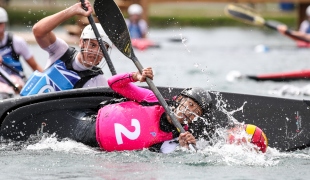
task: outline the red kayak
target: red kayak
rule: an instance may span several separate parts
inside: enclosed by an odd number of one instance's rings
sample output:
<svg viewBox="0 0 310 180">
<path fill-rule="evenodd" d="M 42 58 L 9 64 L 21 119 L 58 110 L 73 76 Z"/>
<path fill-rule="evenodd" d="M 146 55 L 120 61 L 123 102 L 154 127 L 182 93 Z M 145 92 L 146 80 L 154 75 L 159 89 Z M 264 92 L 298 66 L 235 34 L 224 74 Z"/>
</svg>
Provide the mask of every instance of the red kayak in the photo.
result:
<svg viewBox="0 0 310 180">
<path fill-rule="evenodd" d="M 148 48 L 156 48 L 160 47 L 159 44 L 156 43 L 148 39 L 144 38 L 140 39 L 133 39 L 131 40 L 132 44 L 133 47 L 138 49 L 140 50 L 144 50 Z"/>
<path fill-rule="evenodd" d="M 310 42 L 298 41 L 296 41 L 297 47 L 302 48 L 310 48 Z"/>
<path fill-rule="evenodd" d="M 284 81 L 301 80 L 310 80 L 310 70 L 302 70 L 300 71 L 294 71 L 288 72 L 274 73 L 258 75 L 254 76 L 248 75 L 247 78 L 252 79 L 258 81 L 268 81 L 266 80 L 275 81 Z"/>
</svg>

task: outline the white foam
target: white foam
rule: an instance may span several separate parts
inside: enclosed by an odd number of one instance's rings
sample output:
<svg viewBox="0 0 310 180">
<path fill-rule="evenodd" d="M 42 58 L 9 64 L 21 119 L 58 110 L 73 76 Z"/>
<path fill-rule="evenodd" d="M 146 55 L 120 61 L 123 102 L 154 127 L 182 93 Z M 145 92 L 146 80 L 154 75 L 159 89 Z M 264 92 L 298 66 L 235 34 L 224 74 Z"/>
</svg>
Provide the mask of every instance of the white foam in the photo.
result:
<svg viewBox="0 0 310 180">
<path fill-rule="evenodd" d="M 266 46 L 262 44 L 258 44 L 260 45 L 255 46 L 254 51 L 258 53 L 265 53 L 269 51 L 269 48 Z"/>
<path fill-rule="evenodd" d="M 34 144 L 30 145 L 29 145 L 25 148 L 28 150 L 39 150 L 50 149 L 54 151 L 68 152 L 73 153 L 91 154 L 96 152 L 95 150 L 90 147 L 72 140 L 68 139 L 64 139 L 60 141 L 54 136 L 49 136 L 51 137 L 42 137 L 42 139 L 38 142 Z"/>
<path fill-rule="evenodd" d="M 229 72 L 226 76 L 226 81 L 231 82 L 233 82 L 237 80 L 242 78 L 242 76 L 241 72 L 240 72 L 236 70 L 233 70 Z"/>
<path fill-rule="evenodd" d="M 266 167 L 267 166 L 274 166 L 278 164 L 279 162 L 278 158 L 274 158 L 272 154 L 274 151 L 279 153 L 278 151 L 272 148 L 268 148 L 266 153 L 263 153 L 260 151 L 255 150 L 255 145 L 249 143 L 241 145 L 231 144 L 226 143 L 226 142 L 221 141 L 212 146 L 208 146 L 202 147 L 200 145 L 201 150 L 198 152 L 206 156 L 206 158 L 217 159 L 217 163 L 231 166 L 235 165 L 256 166 Z M 196 144 L 200 144 L 199 142 Z"/>
</svg>

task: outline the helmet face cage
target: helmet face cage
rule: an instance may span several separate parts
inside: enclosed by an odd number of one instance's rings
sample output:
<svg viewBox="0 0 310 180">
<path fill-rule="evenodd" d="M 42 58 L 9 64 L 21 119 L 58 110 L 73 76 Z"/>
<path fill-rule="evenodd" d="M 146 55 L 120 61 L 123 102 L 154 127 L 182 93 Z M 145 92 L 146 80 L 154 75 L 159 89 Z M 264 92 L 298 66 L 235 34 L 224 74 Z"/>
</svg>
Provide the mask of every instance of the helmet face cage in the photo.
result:
<svg viewBox="0 0 310 180">
<path fill-rule="evenodd" d="M 94 70 L 96 69 L 99 70 L 105 66 L 106 62 L 102 51 L 97 40 L 91 41 L 94 39 L 89 39 L 91 38 L 87 39 L 82 39 L 82 45 L 81 49 L 82 57 L 82 62 L 83 66 L 87 68 L 87 69 Z M 103 41 L 104 45 L 107 50 L 107 51 L 110 55 L 111 49 L 111 48 L 108 43 L 107 43 Z M 97 67 L 98 68 L 93 68 L 93 67 Z"/>
<path fill-rule="evenodd" d="M 202 108 L 197 104 L 198 105 L 195 109 L 191 110 L 189 109 L 188 105 L 184 104 L 188 101 L 189 97 L 180 96 L 181 99 L 179 100 L 178 101 L 176 105 L 177 105 L 174 111 L 175 116 L 179 118 L 184 118 L 183 123 L 184 124 L 188 124 L 189 121 L 191 121 L 193 122 L 198 120 L 200 116 L 199 113 L 199 107 Z"/>
<path fill-rule="evenodd" d="M 201 138 L 202 138 L 206 140 L 210 140 L 212 137 L 213 133 L 215 130 L 215 126 L 214 122 L 211 108 L 212 104 L 208 102 L 207 108 L 205 105 L 200 115 L 196 113 L 196 109 L 190 111 L 188 107 L 187 108 L 185 102 L 189 99 L 190 99 L 196 102 L 195 99 L 188 97 L 182 93 L 175 97 L 174 96 L 172 101 L 169 101 L 169 105 L 174 114 L 177 118 L 182 118 L 183 120 L 183 125 L 188 124 L 188 129 L 191 133 L 196 139 Z M 191 122 L 193 123 L 188 123 L 191 117 L 192 118 L 193 118 Z M 199 107 L 202 108 L 199 104 L 198 102 Z"/>
<path fill-rule="evenodd" d="M 197 103 L 198 103 L 201 108 L 202 108 L 203 113 L 202 117 L 203 116 L 209 112 L 210 112 L 211 109 L 212 101 L 210 94 L 205 90 L 201 88 L 193 87 L 195 88 L 187 88 L 183 90 L 180 94 L 180 95 L 191 98 L 193 100 Z"/>
<path fill-rule="evenodd" d="M 189 128 L 197 137 L 202 135 L 204 131 L 211 131 L 213 128 L 212 112 L 211 108 L 212 104 L 212 99 L 208 91 L 205 90 L 201 88 L 195 87 L 193 88 L 187 88 L 182 91 L 178 96 L 172 105 L 174 107 L 174 112 L 176 116 L 180 118 L 184 118 L 184 123 L 188 123 L 189 121 L 194 122 L 189 124 Z M 202 111 L 198 114 L 197 108 L 191 111 L 186 106 L 185 102 L 189 99 L 190 99 L 194 101 L 194 102 L 198 104 Z"/>
</svg>

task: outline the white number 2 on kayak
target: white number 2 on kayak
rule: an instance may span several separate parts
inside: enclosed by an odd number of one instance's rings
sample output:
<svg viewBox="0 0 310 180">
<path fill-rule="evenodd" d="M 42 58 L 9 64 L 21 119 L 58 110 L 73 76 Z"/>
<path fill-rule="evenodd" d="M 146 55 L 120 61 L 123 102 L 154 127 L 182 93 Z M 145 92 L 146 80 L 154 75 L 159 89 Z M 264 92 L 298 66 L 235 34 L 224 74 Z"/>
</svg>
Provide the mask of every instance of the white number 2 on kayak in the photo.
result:
<svg viewBox="0 0 310 180">
<path fill-rule="evenodd" d="M 130 131 L 125 127 L 121 124 L 117 123 L 114 124 L 115 130 L 115 134 L 117 142 L 118 145 L 123 144 L 122 134 L 128 138 L 128 139 L 133 140 L 137 139 L 139 137 L 140 133 L 140 124 L 138 120 L 136 119 L 132 119 L 131 122 L 131 126 L 134 126 L 135 128 L 136 129 L 132 132 Z"/>
</svg>

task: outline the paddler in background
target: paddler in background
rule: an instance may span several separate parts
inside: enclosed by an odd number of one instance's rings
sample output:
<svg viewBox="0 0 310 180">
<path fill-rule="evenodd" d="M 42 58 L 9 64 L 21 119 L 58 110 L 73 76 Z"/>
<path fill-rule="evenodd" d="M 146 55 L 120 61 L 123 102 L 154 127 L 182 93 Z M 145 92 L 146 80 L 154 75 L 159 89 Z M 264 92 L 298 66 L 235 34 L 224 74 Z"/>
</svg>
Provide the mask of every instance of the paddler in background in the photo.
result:
<svg viewBox="0 0 310 180">
<path fill-rule="evenodd" d="M 277 29 L 281 34 L 286 36 L 297 42 L 297 46 L 300 47 L 309 47 L 310 45 L 310 34 L 305 33 L 300 31 L 290 30 L 290 34 L 288 34 L 284 33 L 288 30 L 288 27 L 285 25 L 279 25 L 278 24 Z M 307 42 L 303 41 L 297 38 L 305 39 L 305 40 L 309 42 Z"/>
<path fill-rule="evenodd" d="M 310 6 L 308 6 L 306 10 L 306 15 L 307 19 L 303 20 L 298 31 L 292 30 L 290 30 L 290 32 L 293 36 L 292 36 L 285 34 L 285 33 L 288 29 L 289 28 L 285 25 L 279 25 L 277 26 L 277 30 L 282 34 L 298 42 L 300 47 L 303 47 L 310 46 L 310 10 Z M 308 40 L 309 42 L 305 42 L 300 40 L 299 39 L 294 37 L 294 36 L 298 37 Z"/>
<path fill-rule="evenodd" d="M 133 4 L 129 6 L 127 11 L 129 16 L 128 19 L 125 19 L 126 25 L 127 23 L 128 30 L 130 34 L 131 39 L 137 39 L 146 38 L 146 36 L 148 31 L 148 27 L 147 22 L 143 19 L 142 18 L 143 9 L 141 5 L 137 4 Z"/>
<path fill-rule="evenodd" d="M 148 29 L 148 25 L 146 21 L 142 18 L 143 8 L 138 4 L 133 4 L 128 7 L 127 13 L 128 12 L 129 17 L 125 19 L 126 25 L 127 25 L 131 40 L 132 46 L 142 51 L 148 48 L 153 47 L 157 48 L 160 47 L 158 44 L 152 41 L 147 38 Z"/>
<path fill-rule="evenodd" d="M 20 86 L 24 85 L 25 77 L 23 72 L 24 70 L 22 64 L 20 60 L 21 55 L 28 65 L 34 70 L 42 71 L 41 66 L 37 64 L 33 55 L 30 50 L 26 41 L 20 37 L 12 34 L 6 31 L 6 27 L 8 20 L 8 14 L 4 8 L 0 7 L 0 53 L 1 61 L 0 59 L 1 68 L 10 76 L 12 81 Z M 6 89 L 6 92 L 15 93 L 19 93 L 12 89 L 12 87 L 3 84 L 3 83 L 7 84 L 5 81 L 1 81 L 2 83 L 0 86 L 1 90 Z M 7 88 L 10 87 L 10 89 Z"/>
<path fill-rule="evenodd" d="M 306 19 L 302 21 L 301 25 L 300 23 L 299 32 L 300 32 L 308 34 L 310 34 L 310 4 L 306 9 L 305 15 L 306 13 Z"/>
<path fill-rule="evenodd" d="M 87 11 L 84 10 L 80 2 L 77 3 L 59 12 L 42 19 L 33 26 L 33 33 L 37 42 L 41 48 L 49 53 L 49 57 L 43 73 L 35 72 L 27 82 L 21 93 L 22 96 L 66 90 L 78 88 L 83 88 L 103 86 L 108 86 L 107 81 L 103 73 L 102 68 L 106 63 L 98 42 L 90 24 L 84 28 L 80 37 L 79 45 L 81 51 L 76 50 L 75 48 L 71 47 L 63 40 L 57 37 L 53 31 L 57 27 L 64 22 L 72 17 L 78 15 L 87 17 L 90 16 L 93 10 L 89 1 L 85 0 L 85 5 Z M 96 23 L 97 28 L 105 46 L 108 52 L 111 52 L 112 47 L 112 43 L 107 36 L 100 24 Z"/>
<path fill-rule="evenodd" d="M 5 67 L 3 67 L 3 60 L 1 56 L 0 57 L 0 99 L 6 99 L 11 98 L 15 96 L 15 94 L 19 94 L 20 91 L 24 85 L 24 80 L 19 76 L 13 73 L 11 74 L 5 71 Z"/>
</svg>

